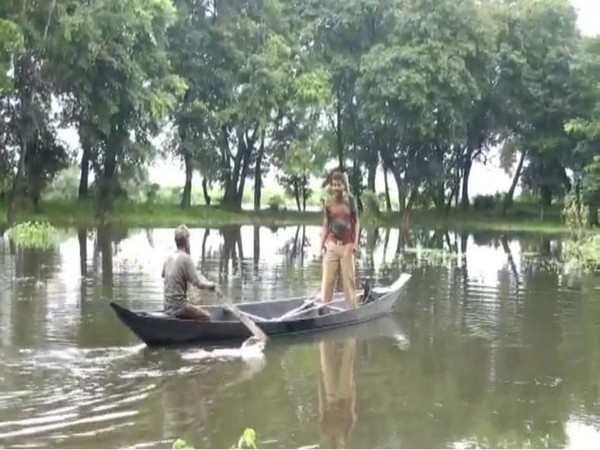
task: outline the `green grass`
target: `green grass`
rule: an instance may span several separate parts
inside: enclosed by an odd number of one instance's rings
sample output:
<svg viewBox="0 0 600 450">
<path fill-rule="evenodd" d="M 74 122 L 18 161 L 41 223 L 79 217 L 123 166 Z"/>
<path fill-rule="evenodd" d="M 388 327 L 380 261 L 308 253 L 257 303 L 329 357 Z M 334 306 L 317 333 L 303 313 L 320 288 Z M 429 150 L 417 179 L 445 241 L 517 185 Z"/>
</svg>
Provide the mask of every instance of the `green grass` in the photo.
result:
<svg viewBox="0 0 600 450">
<path fill-rule="evenodd" d="M 214 227 L 230 224 L 258 224 L 268 226 L 303 225 L 319 225 L 323 217 L 320 212 L 274 211 L 269 210 L 232 212 L 215 207 L 197 206 L 184 210 L 174 204 L 149 204 L 121 203 L 116 205 L 114 211 L 104 219 L 108 222 L 129 227 L 173 227 L 183 223 L 191 227 Z M 430 228 L 441 227 L 452 229 L 526 232 L 539 233 L 560 233 L 568 231 L 567 227 L 561 222 L 558 208 L 549 211 L 546 222 L 539 220 L 539 209 L 526 205 L 516 205 L 507 218 L 493 210 L 485 212 L 452 210 L 447 218 L 441 218 L 432 210 L 417 210 L 412 213 L 411 225 Z M 16 222 L 29 221 L 46 221 L 57 227 L 67 227 L 79 225 L 93 226 L 100 223 L 92 202 L 62 201 L 46 201 L 41 204 L 38 212 L 28 209 L 19 209 L 16 214 Z M 400 227 L 402 223 L 399 213 L 382 213 L 379 217 L 364 215 L 360 219 L 364 226 Z M 0 203 L 0 217 L 2 221 L 6 216 L 6 205 Z"/>
<path fill-rule="evenodd" d="M 276 212 L 265 210 L 259 212 L 249 211 L 235 212 L 222 209 L 217 207 L 195 206 L 185 210 L 174 204 L 150 204 L 123 203 L 116 204 L 113 211 L 105 217 L 104 221 L 119 225 L 124 225 L 132 227 L 172 227 L 184 223 L 190 226 L 216 226 L 230 224 L 250 224 L 279 225 L 309 224 L 318 223 L 322 217 L 320 213 L 301 213 L 294 211 L 286 211 Z M 16 221 L 47 221 L 57 227 L 64 227 L 78 225 L 98 225 L 101 221 L 97 214 L 93 203 L 72 201 L 48 201 L 41 204 L 38 212 L 28 209 L 22 209 L 16 212 Z M 4 219 L 6 215 L 6 205 L 0 203 L 0 218 Z"/>
</svg>

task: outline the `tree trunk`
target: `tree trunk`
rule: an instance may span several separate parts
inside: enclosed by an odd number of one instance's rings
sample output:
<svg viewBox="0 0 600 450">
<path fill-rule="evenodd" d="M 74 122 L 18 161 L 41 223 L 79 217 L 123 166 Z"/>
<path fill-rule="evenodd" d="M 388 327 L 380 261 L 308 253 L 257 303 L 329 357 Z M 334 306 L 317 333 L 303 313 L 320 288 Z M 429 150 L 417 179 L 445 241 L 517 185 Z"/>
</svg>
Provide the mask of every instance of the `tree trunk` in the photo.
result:
<svg viewBox="0 0 600 450">
<path fill-rule="evenodd" d="M 78 200 L 84 200 L 88 198 L 89 184 L 89 177 L 90 161 L 92 149 L 92 141 L 87 126 L 81 124 L 78 131 L 82 149 L 81 165 L 80 170 L 80 180 L 78 190 Z"/>
<path fill-rule="evenodd" d="M 35 128 L 36 124 L 32 117 L 32 105 L 36 87 L 34 83 L 35 76 L 33 58 L 31 54 L 27 54 L 19 58 L 15 63 L 15 85 L 28 86 L 28 90 L 22 87 L 18 90 L 20 99 L 16 124 L 18 128 L 18 134 L 20 149 L 16 176 L 15 176 L 8 200 L 7 217 L 7 222 L 11 224 L 14 217 L 14 211 L 16 204 L 24 194 L 27 174 L 26 166 L 26 162 L 28 155 L 31 133 L 38 131 Z"/>
<path fill-rule="evenodd" d="M 182 150 L 185 168 L 185 182 L 180 206 L 184 209 L 191 208 L 192 179 L 193 181 L 193 164 L 191 155 L 188 150 Z"/>
<path fill-rule="evenodd" d="M 225 190 L 222 202 L 223 205 L 228 208 L 234 208 L 237 206 L 238 184 L 241 167 L 247 149 L 245 145 L 243 133 L 239 132 L 238 135 L 238 139 L 237 152 L 234 158 L 234 166 L 232 171 L 227 176 L 225 184 Z"/>
<path fill-rule="evenodd" d="M 204 199 L 207 206 L 210 206 L 211 202 L 211 198 L 208 191 L 208 180 L 205 176 L 202 181 L 202 187 Z"/>
<path fill-rule="evenodd" d="M 306 211 L 307 197 L 307 191 L 306 187 L 308 182 L 307 183 L 307 179 L 306 175 L 302 175 L 302 211 L 304 212 Z"/>
<path fill-rule="evenodd" d="M 545 183 L 543 183 L 540 188 L 540 205 L 541 203 L 540 217 L 541 221 L 544 221 L 547 208 L 551 207 L 552 197 L 552 192 L 550 186 Z"/>
<path fill-rule="evenodd" d="M 234 159 L 234 167 L 232 173 L 227 177 L 226 181 L 225 192 L 222 204 L 226 207 L 237 210 L 241 210 L 245 183 L 249 170 L 250 159 L 254 146 L 257 129 L 255 129 L 251 138 L 246 132 L 239 132 L 237 137 L 238 141 L 237 149 L 237 153 Z"/>
<path fill-rule="evenodd" d="M 385 165 L 383 169 L 384 180 L 385 198 L 387 211 L 390 212 L 392 211 L 392 207 L 390 194 L 389 189 L 388 170 L 386 166 Z"/>
<path fill-rule="evenodd" d="M 368 166 L 368 170 L 367 187 L 368 190 L 375 193 L 376 191 L 375 180 L 376 182 L 376 177 L 377 163 L 376 165 L 375 163 Z"/>
<path fill-rule="evenodd" d="M 588 226 L 592 227 L 593 226 L 594 227 L 599 225 L 599 215 L 598 206 L 596 205 L 589 206 Z"/>
<path fill-rule="evenodd" d="M 294 195 L 298 211 L 301 211 L 300 188 L 299 190 L 298 182 L 299 183 L 297 176 L 293 181 L 293 185 Z"/>
<path fill-rule="evenodd" d="M 472 150 L 469 148 L 466 156 L 462 181 L 461 200 L 461 205 L 463 209 L 468 209 L 470 205 L 468 187 L 469 189 L 469 182 L 470 174 L 472 167 Z"/>
<path fill-rule="evenodd" d="M 435 187 L 434 205 L 438 214 L 444 213 L 445 207 L 445 188 L 444 183 L 438 183 Z"/>
<path fill-rule="evenodd" d="M 261 200 L 262 178 L 262 163 L 264 152 L 264 148 L 265 132 L 266 131 L 262 130 L 259 150 L 256 161 L 254 177 L 254 210 L 258 212 L 261 208 Z"/>
<path fill-rule="evenodd" d="M 527 151 L 523 150 L 520 158 L 509 190 L 504 199 L 503 206 L 503 215 L 505 215 L 508 209 L 512 206 L 514 195 L 522 170 Z"/>
<path fill-rule="evenodd" d="M 116 180 L 116 160 L 117 152 L 121 150 L 127 138 L 127 133 L 118 126 L 112 126 L 111 135 L 105 150 L 105 158 L 101 181 L 99 212 L 102 215 L 112 210 L 114 202 L 114 196 Z"/>
<path fill-rule="evenodd" d="M 23 142 L 21 146 L 21 150 L 19 158 L 18 167 L 9 196 L 6 220 L 9 225 L 13 223 L 12 222 L 14 217 L 14 211 L 16 204 L 21 196 L 25 169 L 25 156 L 27 152 L 27 143 Z"/>
<path fill-rule="evenodd" d="M 239 186 L 236 195 L 236 207 L 238 211 L 242 209 L 243 196 L 245 187 L 245 182 L 248 176 L 249 169 L 250 165 L 250 158 L 253 144 L 249 145 L 244 156 L 243 162 L 241 170 Z"/>
<path fill-rule="evenodd" d="M 339 168 L 343 169 L 345 167 L 344 160 L 344 153 L 342 131 L 342 110 L 341 101 L 338 93 L 338 97 L 336 105 L 336 134 L 337 142 L 338 158 Z"/>
<path fill-rule="evenodd" d="M 259 278 L 261 272 L 260 261 L 260 225 L 253 225 L 253 264 L 254 274 L 255 278 Z"/>
<path fill-rule="evenodd" d="M 81 226 L 78 230 L 79 253 L 80 259 L 80 275 L 83 277 L 87 276 L 87 228 Z"/>
<path fill-rule="evenodd" d="M 111 288 L 113 284 L 113 264 L 112 241 L 112 227 L 106 224 L 99 227 L 97 233 L 98 245 L 100 249 L 101 255 L 102 279 L 103 286 Z"/>
<path fill-rule="evenodd" d="M 452 191 L 447 202 L 445 207 L 444 216 L 447 218 L 451 209 L 452 201 L 455 197 L 456 193 L 458 193 L 460 184 L 460 180 L 456 179 L 453 185 Z"/>
</svg>

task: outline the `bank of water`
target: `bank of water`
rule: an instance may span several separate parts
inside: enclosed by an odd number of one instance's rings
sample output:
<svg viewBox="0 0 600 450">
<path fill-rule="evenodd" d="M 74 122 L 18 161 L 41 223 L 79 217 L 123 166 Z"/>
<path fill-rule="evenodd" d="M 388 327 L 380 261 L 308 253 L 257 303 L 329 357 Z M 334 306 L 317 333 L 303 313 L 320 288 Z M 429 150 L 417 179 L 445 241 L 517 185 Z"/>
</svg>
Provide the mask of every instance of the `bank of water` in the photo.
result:
<svg viewBox="0 0 600 450">
<path fill-rule="evenodd" d="M 166 447 L 178 436 L 200 447 L 231 447 L 246 426 L 256 429 L 262 447 L 298 447 L 302 446 L 388 448 L 483 446 L 534 447 L 588 447 L 600 440 L 600 279 L 565 275 L 560 269 L 561 240 L 542 236 L 523 237 L 485 233 L 457 234 L 423 230 L 406 236 L 397 230 L 368 231 L 358 263 L 359 278 L 386 284 L 404 270 L 414 274 L 393 315 L 374 322 L 315 337 L 270 342 L 263 359 L 208 355 L 200 349 L 148 349 L 117 321 L 107 304 L 112 299 L 134 308 L 160 308 L 162 291 L 160 272 L 163 258 L 172 248 L 172 229 L 132 230 L 105 228 L 61 230 L 58 245 L 46 250 L 19 249 L 6 238 L 0 240 L 0 442 L 3 446 L 84 447 Z M 207 277 L 217 282 L 229 297 L 248 301 L 314 293 L 319 286 L 318 227 L 286 227 L 231 226 L 213 230 L 192 229 L 192 254 Z M 202 302 L 217 301 L 206 295 Z"/>
</svg>

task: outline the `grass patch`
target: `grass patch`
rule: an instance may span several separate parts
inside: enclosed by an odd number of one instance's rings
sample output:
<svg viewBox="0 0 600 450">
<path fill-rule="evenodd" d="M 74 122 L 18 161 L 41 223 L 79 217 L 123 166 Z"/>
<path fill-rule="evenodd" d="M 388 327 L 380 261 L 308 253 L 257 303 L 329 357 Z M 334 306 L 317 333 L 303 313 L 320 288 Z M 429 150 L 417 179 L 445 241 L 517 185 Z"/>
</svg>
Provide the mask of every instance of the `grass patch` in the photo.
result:
<svg viewBox="0 0 600 450">
<path fill-rule="evenodd" d="M 185 210 L 174 204 L 117 203 L 113 212 L 103 219 L 108 222 L 129 227 L 173 227 L 183 223 L 191 227 L 216 227 L 224 225 L 245 225 L 258 224 L 266 226 L 305 225 L 317 225 L 321 223 L 323 213 L 319 212 L 276 211 L 266 208 L 260 211 L 228 211 L 218 207 L 194 206 Z M 560 212 L 552 210 L 546 216 L 546 221 L 539 220 L 539 210 L 528 205 L 517 205 L 506 218 L 496 211 L 465 211 L 458 209 L 452 209 L 446 218 L 440 217 L 433 209 L 415 210 L 411 218 L 411 226 L 416 227 L 457 229 L 467 231 L 476 231 L 481 230 L 523 232 L 550 234 L 567 232 L 569 228 L 560 220 Z M 96 214 L 93 202 L 63 201 L 41 202 L 39 210 L 21 209 L 16 212 L 16 222 L 33 221 L 47 222 L 57 227 L 88 226 L 98 225 L 100 221 Z M 400 227 L 403 219 L 399 213 L 383 213 L 376 215 L 364 214 L 361 218 L 362 226 Z M 0 218 L 4 219 L 6 215 L 6 205 L 0 203 Z"/>
</svg>

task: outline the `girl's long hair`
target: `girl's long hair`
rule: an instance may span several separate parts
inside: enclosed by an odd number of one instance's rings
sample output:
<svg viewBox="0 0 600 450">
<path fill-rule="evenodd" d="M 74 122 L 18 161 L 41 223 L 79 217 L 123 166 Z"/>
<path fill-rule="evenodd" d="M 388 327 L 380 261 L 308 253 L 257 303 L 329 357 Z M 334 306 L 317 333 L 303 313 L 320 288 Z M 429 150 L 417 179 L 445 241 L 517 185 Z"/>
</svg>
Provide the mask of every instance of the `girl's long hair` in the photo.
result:
<svg viewBox="0 0 600 450">
<path fill-rule="evenodd" d="M 348 178 L 346 174 L 342 169 L 338 168 L 334 168 L 328 172 L 323 182 L 322 187 L 328 187 L 334 179 L 339 180 L 343 185 L 346 192 L 349 192 L 349 183 Z"/>
</svg>

